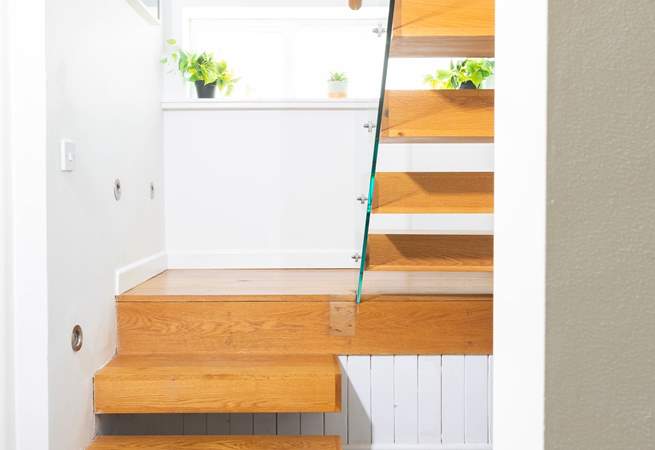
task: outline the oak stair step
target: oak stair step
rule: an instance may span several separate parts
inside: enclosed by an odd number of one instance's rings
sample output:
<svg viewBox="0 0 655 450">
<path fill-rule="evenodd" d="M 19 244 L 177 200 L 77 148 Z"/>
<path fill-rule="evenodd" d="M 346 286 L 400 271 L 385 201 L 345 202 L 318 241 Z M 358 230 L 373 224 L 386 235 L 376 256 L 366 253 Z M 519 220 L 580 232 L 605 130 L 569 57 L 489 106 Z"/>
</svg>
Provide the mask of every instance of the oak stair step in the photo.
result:
<svg viewBox="0 0 655 450">
<path fill-rule="evenodd" d="M 339 412 L 341 407 L 341 375 L 337 358 L 332 355 L 290 355 L 276 356 L 249 354 L 224 356 L 211 354 L 167 355 L 125 355 L 120 353 L 106 366 L 95 375 L 95 408 L 97 414 L 154 413 L 228 413 L 315 412 Z M 177 334 L 178 339 L 185 339 L 185 334 Z"/>
<path fill-rule="evenodd" d="M 386 91 L 381 138 L 383 143 L 470 143 L 493 142 L 494 134 L 494 91 L 486 89 L 467 89 L 462 90 L 446 90 Z"/>
<path fill-rule="evenodd" d="M 189 353 L 232 355 L 258 354 L 277 355 L 343 355 L 404 354 L 410 349 L 415 354 L 490 354 L 492 346 L 492 313 L 491 278 L 489 273 L 436 274 L 371 272 L 365 279 L 363 302 L 359 305 L 349 302 L 224 302 L 218 301 L 164 302 L 118 302 L 119 355 L 139 355 L 150 353 L 175 355 Z M 454 280 L 444 282 L 459 285 L 458 294 L 440 295 L 433 293 L 440 290 L 445 278 Z M 471 291 L 486 295 L 468 295 Z M 136 388 L 139 381 L 132 381 Z"/>
<path fill-rule="evenodd" d="M 394 15 L 393 37 L 390 52 L 390 57 L 494 57 L 495 11 L 494 0 L 469 0 L 464 2 L 460 0 L 397 0 Z"/>
<path fill-rule="evenodd" d="M 376 271 L 434 271 L 457 272 L 491 272 L 493 268 L 493 236 L 477 235 L 369 235 L 367 256 L 367 270 Z"/>
<path fill-rule="evenodd" d="M 457 172 L 446 173 L 420 172 L 381 172 L 376 175 L 373 208 L 373 213 L 383 214 L 392 213 L 408 214 L 451 213 L 493 213 L 493 190 L 494 180 L 493 173 Z"/>
<path fill-rule="evenodd" d="M 340 438 L 336 436 L 98 436 L 87 450 L 341 450 Z"/>
</svg>

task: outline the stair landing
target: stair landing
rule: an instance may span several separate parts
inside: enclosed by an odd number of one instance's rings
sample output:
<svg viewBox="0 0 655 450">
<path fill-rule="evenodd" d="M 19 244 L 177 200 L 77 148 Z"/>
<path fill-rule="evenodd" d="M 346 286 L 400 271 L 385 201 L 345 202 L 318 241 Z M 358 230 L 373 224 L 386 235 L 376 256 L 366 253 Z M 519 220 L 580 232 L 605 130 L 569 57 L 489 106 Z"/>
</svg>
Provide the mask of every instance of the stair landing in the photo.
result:
<svg viewBox="0 0 655 450">
<path fill-rule="evenodd" d="M 188 302 L 192 301 L 251 302 L 355 302 L 358 271 L 353 269 L 175 269 L 165 271 L 119 296 L 118 302 Z M 492 273 L 479 273 L 425 273 L 415 272 L 367 273 L 365 280 L 364 300 L 383 295 L 472 294 L 492 294 Z"/>
</svg>

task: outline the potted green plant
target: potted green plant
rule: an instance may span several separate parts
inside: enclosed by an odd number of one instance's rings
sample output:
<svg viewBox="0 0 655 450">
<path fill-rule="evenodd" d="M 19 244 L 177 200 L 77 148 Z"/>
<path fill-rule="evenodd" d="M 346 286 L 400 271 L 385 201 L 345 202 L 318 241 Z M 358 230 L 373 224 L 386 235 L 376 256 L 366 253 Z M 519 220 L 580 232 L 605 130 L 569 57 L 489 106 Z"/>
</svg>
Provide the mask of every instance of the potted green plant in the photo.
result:
<svg viewBox="0 0 655 450">
<path fill-rule="evenodd" d="M 435 74 L 429 74 L 425 76 L 424 81 L 426 84 L 430 85 L 432 89 L 479 89 L 484 81 L 494 74 L 495 61 L 487 59 L 465 59 L 454 63 L 451 61 L 449 69 L 437 70 Z"/>
<path fill-rule="evenodd" d="M 342 99 L 347 97 L 348 79 L 345 73 L 341 72 L 331 72 L 328 81 L 328 97 L 332 99 Z"/>
<path fill-rule="evenodd" d="M 197 53 L 185 51 L 178 47 L 174 47 L 173 51 L 167 56 L 162 59 L 162 64 L 173 64 L 186 80 L 195 84 L 198 98 L 214 98 L 217 90 L 226 96 L 230 96 L 238 79 L 228 67 L 227 62 L 223 60 L 217 61 L 212 52 L 207 52 Z M 175 39 L 169 39 L 166 43 L 172 46 L 176 45 Z"/>
</svg>

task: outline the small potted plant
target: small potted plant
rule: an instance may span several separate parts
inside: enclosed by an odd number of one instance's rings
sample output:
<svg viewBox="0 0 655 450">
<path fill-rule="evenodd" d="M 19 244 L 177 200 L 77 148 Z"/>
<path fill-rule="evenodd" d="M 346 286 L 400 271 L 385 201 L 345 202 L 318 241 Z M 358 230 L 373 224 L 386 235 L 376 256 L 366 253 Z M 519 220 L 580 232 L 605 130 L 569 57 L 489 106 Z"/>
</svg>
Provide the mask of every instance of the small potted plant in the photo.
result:
<svg viewBox="0 0 655 450">
<path fill-rule="evenodd" d="M 347 97 L 348 81 L 346 74 L 342 72 L 331 72 L 328 81 L 328 97 L 332 99 L 342 99 Z"/>
<path fill-rule="evenodd" d="M 484 59 L 466 59 L 455 63 L 451 61 L 449 69 L 437 70 L 435 74 L 429 74 L 425 76 L 424 81 L 426 84 L 430 85 L 432 89 L 479 89 L 485 80 L 494 75 L 494 60 Z"/>
<path fill-rule="evenodd" d="M 169 56 L 164 57 L 161 62 L 164 64 L 170 63 L 176 66 L 177 70 L 181 73 L 184 79 L 195 84 L 197 96 L 202 99 L 215 97 L 216 89 L 226 96 L 230 96 L 238 79 L 234 77 L 233 71 L 229 70 L 227 62 L 223 60 L 217 61 L 212 53 L 208 52 L 197 53 L 184 51 L 176 46 Z M 176 45 L 175 39 L 170 39 L 166 42 L 172 46 Z"/>
</svg>

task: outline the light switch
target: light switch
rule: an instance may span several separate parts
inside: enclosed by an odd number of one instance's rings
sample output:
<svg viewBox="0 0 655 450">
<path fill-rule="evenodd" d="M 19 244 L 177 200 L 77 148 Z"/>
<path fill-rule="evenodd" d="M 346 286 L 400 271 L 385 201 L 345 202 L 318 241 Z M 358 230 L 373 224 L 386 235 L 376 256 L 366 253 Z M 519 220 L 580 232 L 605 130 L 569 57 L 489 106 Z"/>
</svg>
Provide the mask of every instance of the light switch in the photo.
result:
<svg viewBox="0 0 655 450">
<path fill-rule="evenodd" d="M 64 139 L 60 141 L 60 170 L 65 172 L 69 172 L 75 170 L 76 148 L 76 143 L 70 140 Z"/>
</svg>

